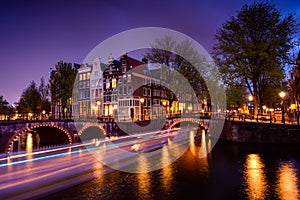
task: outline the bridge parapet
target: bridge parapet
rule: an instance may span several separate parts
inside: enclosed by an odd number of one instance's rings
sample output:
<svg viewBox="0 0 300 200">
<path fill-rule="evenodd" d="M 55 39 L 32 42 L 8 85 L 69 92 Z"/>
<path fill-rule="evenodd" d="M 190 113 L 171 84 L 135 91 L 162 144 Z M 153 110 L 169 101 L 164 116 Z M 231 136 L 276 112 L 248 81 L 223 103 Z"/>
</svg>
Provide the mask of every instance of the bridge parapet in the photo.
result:
<svg viewBox="0 0 300 200">
<path fill-rule="evenodd" d="M 195 118 L 172 118 L 174 119 L 170 119 L 166 121 L 166 128 L 170 129 L 183 122 L 189 122 L 197 124 L 206 130 L 208 130 L 210 124 L 210 120 L 209 119 Z"/>
</svg>

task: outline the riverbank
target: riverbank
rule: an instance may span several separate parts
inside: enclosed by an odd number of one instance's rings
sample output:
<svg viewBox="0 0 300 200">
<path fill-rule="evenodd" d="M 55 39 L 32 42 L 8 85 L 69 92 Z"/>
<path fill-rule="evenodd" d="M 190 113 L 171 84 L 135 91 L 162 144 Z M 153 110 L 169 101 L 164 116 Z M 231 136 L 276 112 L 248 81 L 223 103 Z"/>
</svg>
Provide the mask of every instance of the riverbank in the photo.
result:
<svg viewBox="0 0 300 200">
<path fill-rule="evenodd" d="M 236 121 L 232 121 L 226 120 L 224 125 L 223 130 L 220 136 L 220 139 L 227 141 L 242 143 L 296 143 L 300 143 L 300 125 L 290 124 L 267 123 L 259 122 L 252 122 Z"/>
</svg>

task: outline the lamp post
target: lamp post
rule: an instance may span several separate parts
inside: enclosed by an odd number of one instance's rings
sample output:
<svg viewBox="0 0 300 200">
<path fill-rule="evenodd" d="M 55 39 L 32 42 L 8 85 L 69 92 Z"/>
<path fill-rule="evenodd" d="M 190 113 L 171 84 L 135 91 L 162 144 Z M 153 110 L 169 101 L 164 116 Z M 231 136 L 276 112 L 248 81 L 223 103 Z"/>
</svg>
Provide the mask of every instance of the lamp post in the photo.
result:
<svg viewBox="0 0 300 200">
<path fill-rule="evenodd" d="M 95 103 L 97 104 L 98 112 L 98 117 L 100 117 L 100 106 L 101 102 L 99 100 Z"/>
<path fill-rule="evenodd" d="M 145 100 L 143 99 L 145 98 L 140 98 L 141 108 L 141 119 L 142 121 L 144 117 L 143 116 L 143 105 Z"/>
<path fill-rule="evenodd" d="M 166 101 L 163 101 L 162 103 L 164 107 L 166 115 L 167 117 L 167 112 L 166 103 L 167 105 Z"/>
<path fill-rule="evenodd" d="M 44 109 L 42 112 L 42 119 L 45 120 L 45 115 L 46 111 Z"/>
<path fill-rule="evenodd" d="M 253 97 L 254 96 L 250 95 L 248 97 L 249 102 L 252 102 L 253 101 Z M 249 113 L 249 114 L 253 114 L 250 112 L 251 109 L 249 109 Z"/>
<path fill-rule="evenodd" d="M 266 114 L 266 111 L 267 107 L 265 105 L 261 108 L 263 108 L 263 114 Z"/>
<path fill-rule="evenodd" d="M 281 105 L 282 119 L 282 123 L 284 124 L 285 123 L 284 114 L 284 101 L 283 101 L 286 94 L 284 91 L 282 91 L 279 93 L 279 97 L 281 98 Z"/>
</svg>

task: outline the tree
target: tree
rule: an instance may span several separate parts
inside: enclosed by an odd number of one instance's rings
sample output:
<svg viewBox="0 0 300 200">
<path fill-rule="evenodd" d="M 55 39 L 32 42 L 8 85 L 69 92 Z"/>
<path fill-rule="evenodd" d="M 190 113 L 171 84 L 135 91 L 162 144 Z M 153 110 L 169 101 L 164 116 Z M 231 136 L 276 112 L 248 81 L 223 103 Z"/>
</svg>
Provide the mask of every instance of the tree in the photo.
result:
<svg viewBox="0 0 300 200">
<path fill-rule="evenodd" d="M 153 63 L 161 63 L 161 72 L 156 77 L 163 81 L 170 88 L 165 90 L 169 103 L 169 107 L 171 107 L 173 102 L 176 100 L 176 93 L 184 92 L 188 93 L 190 92 L 194 92 L 198 100 L 208 97 L 208 91 L 207 87 L 203 78 L 207 73 L 204 71 L 200 72 L 189 61 L 200 64 L 200 65 L 206 62 L 205 58 L 198 54 L 193 45 L 192 40 L 186 39 L 179 43 L 174 40 L 169 34 L 165 36 L 157 39 L 155 43 L 151 44 L 151 48 L 147 51 L 144 57 L 149 60 Z M 183 76 L 186 79 L 190 85 L 194 91 L 188 91 L 189 89 L 187 85 L 179 83 Z M 191 101 L 195 101 L 195 99 L 190 99 Z M 199 68 L 204 69 L 204 67 Z"/>
<path fill-rule="evenodd" d="M 3 114 L 7 115 L 7 113 L 10 118 L 10 114 L 12 114 L 14 110 L 14 108 L 10 105 L 9 104 L 4 98 L 3 96 L 0 96 L 0 113 Z"/>
<path fill-rule="evenodd" d="M 254 107 L 254 113 L 256 114 L 258 110 L 258 105 L 262 102 L 268 87 L 278 87 L 284 77 L 284 64 L 289 62 L 288 52 L 294 46 L 293 34 L 296 34 L 297 26 L 293 13 L 283 18 L 273 4 L 265 3 L 255 3 L 248 5 L 244 5 L 238 13 L 236 17 L 232 17 L 218 29 L 215 38 L 217 41 L 213 48 L 213 57 L 217 65 L 225 83 L 232 86 L 241 86 L 246 87 L 253 97 Z"/>
<path fill-rule="evenodd" d="M 246 91 L 244 87 L 237 87 L 229 86 L 226 90 L 226 97 L 228 109 L 235 109 L 241 107 L 245 102 Z"/>
<path fill-rule="evenodd" d="M 60 116 L 62 115 L 63 119 L 64 118 L 68 117 L 66 115 L 65 109 L 66 110 L 71 106 L 70 99 L 72 96 L 73 87 L 76 75 L 76 69 L 74 66 L 73 68 L 71 63 L 66 63 L 62 61 L 61 61 L 56 64 L 55 69 L 56 69 L 51 76 L 50 82 L 51 100 L 53 108 L 58 105 L 61 105 L 61 109 L 59 115 Z M 56 112 L 52 111 L 53 115 Z M 70 112 L 70 117 L 71 115 L 71 110 Z"/>
<path fill-rule="evenodd" d="M 7 112 L 8 108 L 8 104 L 9 104 L 4 98 L 3 96 L 0 96 L 0 113 L 4 113 Z"/>
<path fill-rule="evenodd" d="M 35 82 L 33 81 L 31 81 L 29 85 L 23 92 L 20 99 L 19 104 L 18 110 L 22 112 L 31 112 L 37 114 L 35 113 L 40 113 L 42 108 L 41 97 L 41 96 Z"/>
<path fill-rule="evenodd" d="M 43 76 L 40 81 L 40 84 L 38 90 L 40 94 L 41 98 L 41 109 L 46 111 L 46 113 L 49 113 L 51 110 L 51 104 L 49 100 L 49 84 L 46 84 Z"/>
</svg>

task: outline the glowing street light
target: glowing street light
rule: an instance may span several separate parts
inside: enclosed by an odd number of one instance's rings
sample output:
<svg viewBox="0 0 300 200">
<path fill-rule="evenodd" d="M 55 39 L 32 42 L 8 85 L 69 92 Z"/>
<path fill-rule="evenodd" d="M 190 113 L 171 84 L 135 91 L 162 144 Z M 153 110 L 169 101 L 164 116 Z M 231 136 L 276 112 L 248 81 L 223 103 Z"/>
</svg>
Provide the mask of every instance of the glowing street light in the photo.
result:
<svg viewBox="0 0 300 200">
<path fill-rule="evenodd" d="M 29 116 L 29 120 L 31 120 L 33 115 L 34 114 L 30 113 L 27 115 Z"/>
<path fill-rule="evenodd" d="M 143 116 L 143 105 L 145 100 L 143 99 L 145 98 L 140 98 L 141 108 L 141 119 L 142 121 L 144 117 Z"/>
<path fill-rule="evenodd" d="M 267 108 L 268 107 L 264 105 L 262 108 L 263 108 L 263 113 L 265 114 Z"/>
<path fill-rule="evenodd" d="M 253 100 L 253 96 L 251 94 L 248 96 L 248 99 L 251 103 Z M 249 114 L 253 114 L 251 112 L 251 109 L 249 109 Z"/>
<path fill-rule="evenodd" d="M 101 102 L 99 100 L 96 102 L 98 109 L 98 118 L 100 115 L 100 106 Z"/>
<path fill-rule="evenodd" d="M 285 96 L 287 94 L 283 91 L 282 90 L 279 94 L 279 95 L 282 100 Z"/>
<path fill-rule="evenodd" d="M 44 121 L 46 112 L 44 109 L 42 112 L 42 118 Z"/>
<path fill-rule="evenodd" d="M 282 123 L 285 123 L 284 114 L 284 106 L 283 102 L 284 98 L 286 95 L 287 94 L 283 91 L 282 90 L 279 94 L 279 96 L 281 99 L 281 105 L 282 119 Z"/>
<path fill-rule="evenodd" d="M 248 99 L 250 102 L 253 101 L 253 97 L 254 96 L 250 95 L 249 94 Z"/>
</svg>

